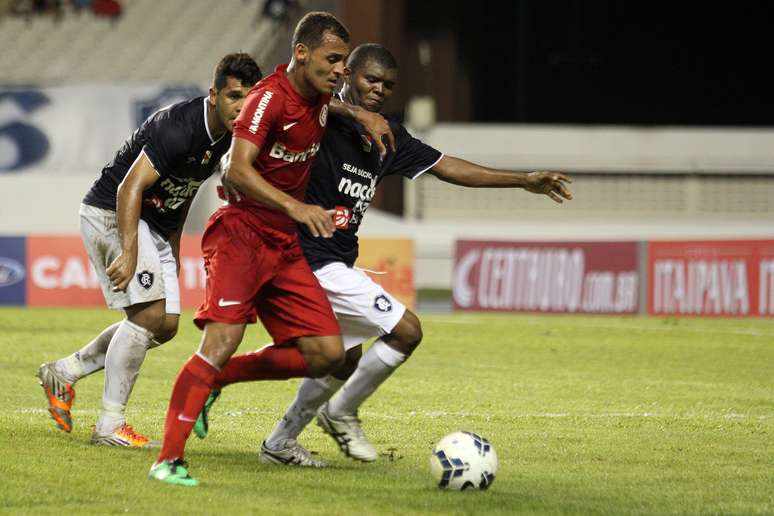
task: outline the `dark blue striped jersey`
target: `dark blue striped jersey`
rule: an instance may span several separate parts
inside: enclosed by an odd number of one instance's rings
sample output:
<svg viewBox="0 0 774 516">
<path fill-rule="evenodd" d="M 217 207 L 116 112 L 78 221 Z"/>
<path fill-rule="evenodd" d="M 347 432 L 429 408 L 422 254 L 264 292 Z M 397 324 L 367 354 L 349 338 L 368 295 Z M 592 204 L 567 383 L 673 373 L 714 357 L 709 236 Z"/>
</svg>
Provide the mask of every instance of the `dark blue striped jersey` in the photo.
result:
<svg viewBox="0 0 774 516">
<path fill-rule="evenodd" d="M 100 175 L 84 198 L 83 203 L 100 208 L 116 211 L 117 189 L 139 155 L 144 153 L 159 175 L 159 179 L 143 193 L 141 218 L 156 232 L 166 238 L 179 229 L 184 222 L 185 209 L 192 201 L 201 184 L 212 174 L 222 156 L 230 148 L 231 134 L 227 132 L 217 140 L 213 140 L 206 118 L 206 97 L 199 97 L 175 104 L 154 113 L 129 137 L 110 163 L 105 166 Z"/>
<path fill-rule="evenodd" d="M 396 151 L 389 150 L 382 160 L 377 147 L 359 124 L 347 118 L 331 115 L 319 152 L 314 162 L 306 196 L 306 203 L 319 205 L 326 209 L 335 209 L 336 230 L 331 238 L 313 237 L 304 224 L 299 226 L 299 239 L 307 259 L 313 271 L 331 262 L 343 262 L 349 266 L 353 265 L 358 255 L 358 240 L 357 233 L 363 217 L 373 198 L 379 182 L 386 176 L 398 175 L 414 179 L 435 165 L 443 157 L 442 153 L 411 136 L 398 121 L 388 120 L 396 142 Z"/>
</svg>

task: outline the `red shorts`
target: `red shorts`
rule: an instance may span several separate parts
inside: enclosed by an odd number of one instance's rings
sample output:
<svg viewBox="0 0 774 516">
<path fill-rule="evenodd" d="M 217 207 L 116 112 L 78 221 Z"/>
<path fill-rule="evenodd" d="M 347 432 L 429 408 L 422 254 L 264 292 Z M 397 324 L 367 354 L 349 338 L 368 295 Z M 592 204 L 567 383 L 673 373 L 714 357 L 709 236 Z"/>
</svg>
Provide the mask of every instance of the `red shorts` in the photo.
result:
<svg viewBox="0 0 774 516">
<path fill-rule="evenodd" d="M 281 345 L 299 337 L 340 335 L 340 329 L 329 302 L 304 257 L 295 234 L 286 234 L 263 225 L 248 213 L 231 207 L 220 208 L 209 220 L 202 239 L 202 248 L 207 276 L 205 299 L 195 315 L 194 322 L 201 330 L 210 321 L 235 324 L 255 323 L 258 316 L 276 344 Z"/>
</svg>

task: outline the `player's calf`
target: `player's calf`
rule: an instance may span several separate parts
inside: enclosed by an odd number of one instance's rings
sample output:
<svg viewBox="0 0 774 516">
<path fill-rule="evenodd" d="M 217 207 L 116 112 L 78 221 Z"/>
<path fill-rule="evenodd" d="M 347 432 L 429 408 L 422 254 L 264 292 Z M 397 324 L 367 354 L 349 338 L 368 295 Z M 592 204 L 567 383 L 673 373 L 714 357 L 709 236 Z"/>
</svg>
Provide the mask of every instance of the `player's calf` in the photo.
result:
<svg viewBox="0 0 774 516">
<path fill-rule="evenodd" d="M 337 370 L 344 364 L 345 356 L 342 341 L 340 336 L 323 336 L 301 337 L 296 340 L 296 344 L 304 359 L 305 360 L 309 377 L 317 378 L 325 376 Z"/>
</svg>

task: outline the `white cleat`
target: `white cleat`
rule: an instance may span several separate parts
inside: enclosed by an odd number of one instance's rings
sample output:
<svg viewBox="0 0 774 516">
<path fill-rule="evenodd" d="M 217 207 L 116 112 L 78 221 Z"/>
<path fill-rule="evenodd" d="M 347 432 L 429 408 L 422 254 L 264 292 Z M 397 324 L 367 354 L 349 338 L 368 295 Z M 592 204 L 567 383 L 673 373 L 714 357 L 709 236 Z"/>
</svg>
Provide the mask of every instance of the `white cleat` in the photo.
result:
<svg viewBox="0 0 774 516">
<path fill-rule="evenodd" d="M 319 410 L 317 414 L 317 424 L 328 434 L 334 439 L 343 453 L 348 457 L 365 462 L 373 462 L 377 460 L 377 453 L 375 448 L 367 439 L 360 425 L 360 420 L 355 416 L 343 416 L 334 418 L 328 414 L 328 403 L 326 402 Z"/>
<path fill-rule="evenodd" d="M 320 468 L 327 467 L 324 462 L 314 459 L 309 451 L 299 444 L 294 440 L 289 440 L 281 450 L 272 450 L 267 448 L 265 440 L 262 444 L 259 459 L 262 464 L 271 464 L 290 465 L 306 467 Z"/>
</svg>

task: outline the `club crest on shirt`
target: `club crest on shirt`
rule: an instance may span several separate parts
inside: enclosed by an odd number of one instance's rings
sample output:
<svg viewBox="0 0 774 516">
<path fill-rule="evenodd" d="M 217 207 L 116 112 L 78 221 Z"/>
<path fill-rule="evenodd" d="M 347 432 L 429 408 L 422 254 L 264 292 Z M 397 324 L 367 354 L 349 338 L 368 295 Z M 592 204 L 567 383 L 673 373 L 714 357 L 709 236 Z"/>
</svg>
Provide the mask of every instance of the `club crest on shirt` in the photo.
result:
<svg viewBox="0 0 774 516">
<path fill-rule="evenodd" d="M 151 272 L 146 270 L 141 272 L 137 274 L 137 278 L 140 285 L 147 290 L 148 290 L 152 287 L 154 279 L 154 274 Z"/>
<path fill-rule="evenodd" d="M 206 150 L 203 158 L 201 162 L 201 165 L 205 165 L 208 164 L 212 156 L 212 152 L 210 150 Z"/>
<path fill-rule="evenodd" d="M 349 229 L 349 221 L 352 213 L 351 209 L 345 206 L 335 206 L 334 222 L 336 229 Z"/>
<path fill-rule="evenodd" d="M 321 127 L 325 127 L 327 120 L 328 110 L 328 106 L 327 104 L 322 106 L 319 117 L 319 122 L 321 126 Z"/>
<path fill-rule="evenodd" d="M 388 298 L 384 294 L 380 294 L 380 295 L 376 297 L 374 303 L 374 307 L 378 310 L 382 312 L 390 312 L 392 309 L 392 304 Z"/>
</svg>

